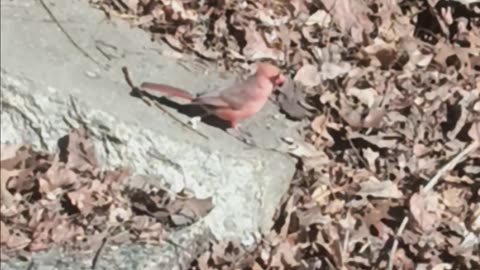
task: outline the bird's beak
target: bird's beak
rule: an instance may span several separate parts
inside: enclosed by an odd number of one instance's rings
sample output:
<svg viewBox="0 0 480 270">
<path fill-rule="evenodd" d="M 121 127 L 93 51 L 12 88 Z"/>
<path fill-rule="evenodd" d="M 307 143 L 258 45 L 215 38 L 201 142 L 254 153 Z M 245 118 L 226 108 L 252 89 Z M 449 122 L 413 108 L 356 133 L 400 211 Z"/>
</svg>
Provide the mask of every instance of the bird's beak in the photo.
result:
<svg viewBox="0 0 480 270">
<path fill-rule="evenodd" d="M 284 78 L 283 74 L 278 74 L 278 75 L 274 77 L 273 82 L 276 86 L 282 87 L 285 81 L 285 76 Z"/>
</svg>

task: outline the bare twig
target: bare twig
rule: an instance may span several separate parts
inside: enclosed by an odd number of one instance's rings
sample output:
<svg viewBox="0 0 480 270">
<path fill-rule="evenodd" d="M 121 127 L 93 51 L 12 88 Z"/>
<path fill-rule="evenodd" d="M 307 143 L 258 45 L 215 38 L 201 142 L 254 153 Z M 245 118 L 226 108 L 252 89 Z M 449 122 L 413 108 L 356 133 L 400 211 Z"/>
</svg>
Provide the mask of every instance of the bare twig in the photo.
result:
<svg viewBox="0 0 480 270">
<path fill-rule="evenodd" d="M 456 155 L 453 159 L 446 164 L 439 170 L 438 171 L 436 175 L 430 179 L 428 183 L 421 191 L 423 194 L 428 192 L 432 190 L 433 188 L 438 182 L 443 175 L 455 167 L 464 157 L 478 149 L 480 146 L 480 141 L 474 141 L 467 147 L 462 151 Z"/>
<path fill-rule="evenodd" d="M 152 105 L 150 100 L 148 99 L 143 95 L 141 90 L 133 84 L 128 71 L 127 67 L 122 67 L 122 71 L 124 75 L 125 79 L 127 83 L 131 88 L 133 94 L 137 95 L 141 100 L 149 106 L 151 106 Z"/>
<path fill-rule="evenodd" d="M 90 55 L 82 48 L 76 42 L 61 24 L 53 13 L 43 0 L 38 0 L 49 16 L 61 31 L 67 38 L 76 49 L 80 51 L 80 53 L 90 60 L 96 64 L 105 68 L 105 66 L 95 59 Z"/>
<path fill-rule="evenodd" d="M 410 218 L 406 217 L 402 220 L 402 222 L 395 236 L 395 237 L 390 254 L 389 264 L 388 266 L 388 270 L 392 270 L 393 268 L 395 254 L 397 250 L 399 241 L 399 237 L 403 234 L 403 232 L 405 229 L 409 219 Z"/>
<path fill-rule="evenodd" d="M 26 269 L 27 270 L 33 270 L 35 265 L 33 258 L 28 265 Z"/>
<path fill-rule="evenodd" d="M 350 137 L 348 135 L 346 136 L 350 146 L 351 146 L 354 151 L 355 154 L 363 165 L 364 165 L 367 171 L 368 171 L 374 176 L 378 179 L 381 179 L 374 170 L 374 168 L 370 168 L 370 166 L 366 159 L 362 156 L 359 150 L 354 144 Z"/>
<path fill-rule="evenodd" d="M 446 23 L 442 17 L 437 11 L 435 7 L 432 3 L 431 1 L 427 1 L 428 5 L 428 9 L 432 15 L 436 18 L 439 26 L 440 26 L 442 33 L 445 36 L 443 37 L 448 37 L 449 32 L 448 27 Z"/>
<path fill-rule="evenodd" d="M 350 231 L 348 228 L 346 231 L 344 242 L 342 249 L 342 259 L 346 257 L 347 256 L 349 256 L 348 252 L 348 248 L 350 244 Z"/>
<path fill-rule="evenodd" d="M 106 237 L 103 238 L 101 243 L 95 254 L 94 259 L 93 257 L 91 269 L 93 270 L 96 269 L 96 266 L 101 253 L 108 239 L 107 235 Z"/>
<path fill-rule="evenodd" d="M 151 104 L 151 100 L 147 99 L 143 93 L 143 91 L 138 87 L 133 84 L 128 71 L 127 67 L 123 66 L 125 67 L 122 67 L 122 72 L 123 72 L 128 85 L 131 87 L 133 92 L 139 95 L 142 100 L 150 106 Z M 188 129 L 196 133 L 202 137 L 208 140 L 210 138 L 182 121 L 177 117 L 173 114 L 161 106 L 161 104 L 156 101 L 153 101 L 156 107 L 168 115 L 183 126 Z"/>
</svg>

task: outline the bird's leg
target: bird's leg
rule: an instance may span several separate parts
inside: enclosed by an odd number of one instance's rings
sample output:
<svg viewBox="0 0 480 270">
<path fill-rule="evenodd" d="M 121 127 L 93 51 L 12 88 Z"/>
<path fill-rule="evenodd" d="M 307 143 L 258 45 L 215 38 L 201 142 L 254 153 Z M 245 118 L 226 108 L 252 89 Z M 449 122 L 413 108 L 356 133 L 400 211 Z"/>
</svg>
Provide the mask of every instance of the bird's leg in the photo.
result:
<svg viewBox="0 0 480 270">
<path fill-rule="evenodd" d="M 255 148 L 256 144 L 254 141 L 251 133 L 241 128 L 240 127 L 236 122 L 230 121 L 231 127 L 231 128 L 227 130 L 227 134 L 228 133 L 237 139 L 246 144 Z"/>
</svg>

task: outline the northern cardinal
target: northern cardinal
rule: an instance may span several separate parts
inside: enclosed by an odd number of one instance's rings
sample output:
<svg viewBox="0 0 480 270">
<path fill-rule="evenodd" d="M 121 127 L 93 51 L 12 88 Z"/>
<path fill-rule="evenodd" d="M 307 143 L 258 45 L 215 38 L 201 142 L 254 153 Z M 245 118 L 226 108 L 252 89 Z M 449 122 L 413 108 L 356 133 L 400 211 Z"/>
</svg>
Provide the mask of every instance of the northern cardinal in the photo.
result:
<svg viewBox="0 0 480 270">
<path fill-rule="evenodd" d="M 195 96 L 188 92 L 182 89 L 167 85 L 148 82 L 143 82 L 140 88 L 157 91 L 168 95 L 189 100 L 191 105 L 198 105 L 205 109 L 209 113 L 229 122 L 232 128 L 237 129 L 237 123 L 241 120 L 252 116 L 262 109 L 275 87 L 283 85 L 285 78 L 278 67 L 264 62 L 261 62 L 256 64 L 257 68 L 256 73 L 252 75 L 244 81 L 223 90 L 202 94 Z"/>
</svg>

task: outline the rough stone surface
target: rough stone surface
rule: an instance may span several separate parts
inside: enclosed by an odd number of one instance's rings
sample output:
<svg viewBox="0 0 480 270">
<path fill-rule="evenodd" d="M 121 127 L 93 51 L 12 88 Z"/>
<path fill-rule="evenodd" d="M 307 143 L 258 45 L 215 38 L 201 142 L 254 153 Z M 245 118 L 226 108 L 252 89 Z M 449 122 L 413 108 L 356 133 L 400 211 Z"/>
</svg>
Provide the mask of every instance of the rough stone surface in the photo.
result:
<svg viewBox="0 0 480 270">
<path fill-rule="evenodd" d="M 148 107 L 140 100 L 131 97 L 121 71 L 122 66 L 127 65 L 134 80 L 158 81 L 181 86 L 198 92 L 223 86 L 234 80 L 234 76 L 223 78 L 211 67 L 201 73 L 178 64 L 177 60 L 164 56 L 157 52 L 169 50 L 164 46 L 150 42 L 149 35 L 120 21 L 107 21 L 102 13 L 89 7 L 87 0 L 59 1 L 46 1 L 52 11 L 80 46 L 108 68 L 102 68 L 83 56 L 66 38 L 52 22 L 37 0 L 16 1 L 1 0 L 1 143 L 31 142 L 35 147 L 55 151 L 57 139 L 64 135 L 73 127 L 86 126 L 93 132 L 98 156 L 106 167 L 125 165 L 132 167 L 136 175 L 152 175 L 157 177 L 159 182 L 176 192 L 186 187 L 199 197 L 213 196 L 215 207 L 207 217 L 188 228 L 170 235 L 173 241 L 194 250 L 210 233 L 218 239 L 233 238 L 247 239 L 251 232 L 268 229 L 277 203 L 287 188 L 294 171 L 294 160 L 285 155 L 256 148 L 249 148 L 221 130 L 203 123 L 197 128 L 211 139 L 206 140 L 154 107 Z M 189 256 L 188 252 L 167 243 L 160 247 L 131 246 L 125 247 L 109 247 L 103 252 L 98 269 L 177 269 L 177 258 L 181 261 Z M 266 147 L 278 147 L 282 136 L 295 136 L 295 124 L 273 116 L 279 114 L 270 103 L 258 116 L 242 124 L 256 139 L 257 144 Z M 72 256 L 54 250 L 34 255 L 38 269 L 89 269 L 92 256 Z M 6 261 L 2 258 L 1 269 L 16 269 L 29 263 L 16 260 Z M 95 46 L 110 50 L 111 59 L 107 60 Z M 186 59 L 187 67 L 195 67 L 193 59 Z M 186 123 L 187 117 L 177 114 Z M 114 45 L 114 49 L 104 44 Z"/>
</svg>

